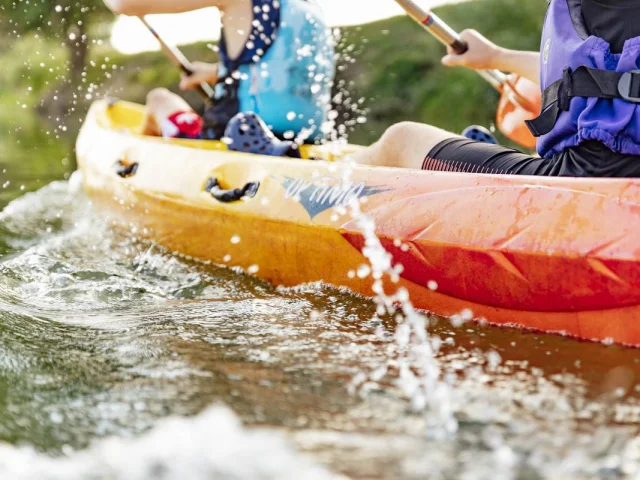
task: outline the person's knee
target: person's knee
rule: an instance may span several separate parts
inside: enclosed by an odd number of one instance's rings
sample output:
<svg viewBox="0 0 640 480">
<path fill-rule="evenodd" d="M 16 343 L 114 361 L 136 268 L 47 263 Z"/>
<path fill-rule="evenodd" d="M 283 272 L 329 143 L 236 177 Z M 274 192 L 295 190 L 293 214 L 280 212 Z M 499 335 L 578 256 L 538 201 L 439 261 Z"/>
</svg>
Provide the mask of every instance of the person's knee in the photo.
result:
<svg viewBox="0 0 640 480">
<path fill-rule="evenodd" d="M 440 129 L 430 125 L 407 121 L 404 121 L 391 126 L 385 132 L 381 138 L 381 143 L 391 147 L 405 146 L 408 142 L 430 138 L 441 137 L 444 132 Z"/>
<path fill-rule="evenodd" d="M 153 106 L 161 104 L 167 101 L 173 95 L 168 89 L 164 88 L 156 88 L 147 93 L 146 102 L 147 106 Z"/>
<path fill-rule="evenodd" d="M 385 147 L 392 148 L 400 145 L 404 145 L 415 133 L 420 124 L 412 122 L 405 121 L 393 125 L 386 130 L 380 139 L 380 143 Z"/>
<path fill-rule="evenodd" d="M 420 168 L 425 157 L 432 149 L 436 145 L 445 139 L 453 136 L 452 134 L 433 126 L 409 121 L 396 124 L 387 129 L 375 146 L 376 154 L 375 164 L 395 167 L 412 168 Z"/>
<path fill-rule="evenodd" d="M 406 154 L 408 148 L 412 143 L 424 138 L 429 135 L 430 130 L 429 126 L 413 122 L 405 121 L 393 125 L 386 130 L 378 142 L 378 147 L 379 153 L 384 159 L 384 164 L 388 166 L 399 167 L 408 167 L 413 166 Z"/>
</svg>

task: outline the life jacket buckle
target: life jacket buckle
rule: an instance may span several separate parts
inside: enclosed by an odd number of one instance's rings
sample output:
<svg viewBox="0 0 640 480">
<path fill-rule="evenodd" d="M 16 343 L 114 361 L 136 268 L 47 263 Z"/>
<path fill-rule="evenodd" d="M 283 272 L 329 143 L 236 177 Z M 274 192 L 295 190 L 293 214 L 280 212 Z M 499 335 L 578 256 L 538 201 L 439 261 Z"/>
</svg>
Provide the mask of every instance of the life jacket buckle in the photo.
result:
<svg viewBox="0 0 640 480">
<path fill-rule="evenodd" d="M 632 103 L 640 104 L 640 70 L 634 70 L 623 73 L 618 82 L 618 91 L 622 99 Z"/>
</svg>

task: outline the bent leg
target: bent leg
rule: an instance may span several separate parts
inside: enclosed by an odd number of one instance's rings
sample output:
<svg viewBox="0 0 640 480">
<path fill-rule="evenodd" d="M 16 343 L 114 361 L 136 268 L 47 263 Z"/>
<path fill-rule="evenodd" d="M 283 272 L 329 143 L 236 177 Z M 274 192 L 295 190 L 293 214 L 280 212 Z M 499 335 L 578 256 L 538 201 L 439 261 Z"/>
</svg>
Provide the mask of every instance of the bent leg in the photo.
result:
<svg viewBox="0 0 640 480">
<path fill-rule="evenodd" d="M 422 168 L 425 158 L 430 151 L 437 145 L 448 139 L 463 138 L 459 136 L 430 125 L 411 122 L 402 122 L 390 127 L 383 135 L 380 140 L 362 151 L 353 156 L 356 163 L 372 165 L 418 169 Z"/>
<path fill-rule="evenodd" d="M 432 126 L 409 122 L 403 122 L 390 127 L 375 144 L 354 155 L 355 162 L 362 164 L 429 170 L 480 173 L 532 175 L 541 175 L 552 176 L 559 175 L 557 160 L 535 157 L 517 150 L 499 145 L 474 141 L 445 131 Z"/>
<path fill-rule="evenodd" d="M 143 129 L 143 134 L 147 135 L 162 136 L 162 125 L 170 116 L 178 112 L 190 112 L 193 110 L 186 101 L 179 96 L 163 88 L 158 88 L 148 92 L 146 105 L 147 111 Z"/>
</svg>

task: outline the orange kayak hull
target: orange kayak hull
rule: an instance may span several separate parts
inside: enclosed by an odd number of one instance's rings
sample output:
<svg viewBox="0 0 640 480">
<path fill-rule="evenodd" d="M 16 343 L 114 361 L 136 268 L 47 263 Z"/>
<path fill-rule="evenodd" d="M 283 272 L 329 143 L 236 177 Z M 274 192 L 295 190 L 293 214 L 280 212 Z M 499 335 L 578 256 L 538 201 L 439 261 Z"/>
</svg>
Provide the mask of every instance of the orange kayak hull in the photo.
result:
<svg viewBox="0 0 640 480">
<path fill-rule="evenodd" d="M 275 285 L 291 286 L 318 281 L 345 287 L 363 296 L 372 296 L 372 280 L 353 274 L 367 261 L 360 251 L 365 241 L 356 221 L 344 213 L 350 199 L 360 198 L 362 211 L 375 221 L 377 236 L 403 270 L 400 281 L 388 288 L 406 287 L 416 307 L 448 317 L 469 309 L 476 320 L 599 341 L 609 340 L 628 345 L 640 346 L 640 228 L 640 180 L 557 179 L 406 170 L 359 166 L 350 169 L 348 184 L 343 181 L 347 162 L 295 160 L 232 153 L 216 142 L 170 141 L 136 135 L 141 117 L 141 107 L 121 102 L 112 107 L 98 101 L 91 109 L 77 142 L 78 161 L 87 192 L 112 221 L 173 251 L 217 264 L 239 267 Z M 260 181 L 257 196 L 232 203 L 219 203 L 204 188 L 211 177 L 229 188 Z M 116 165 L 136 163 L 136 173 L 125 179 L 116 174 Z M 310 148 L 309 155 L 331 159 L 337 155 L 326 148 Z"/>
</svg>

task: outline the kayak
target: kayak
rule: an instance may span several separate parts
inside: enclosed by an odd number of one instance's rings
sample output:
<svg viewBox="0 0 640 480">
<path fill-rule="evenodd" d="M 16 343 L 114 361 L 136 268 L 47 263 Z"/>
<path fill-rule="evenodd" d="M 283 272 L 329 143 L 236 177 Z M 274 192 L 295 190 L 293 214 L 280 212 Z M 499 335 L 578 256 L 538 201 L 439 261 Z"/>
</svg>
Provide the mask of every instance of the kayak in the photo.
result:
<svg viewBox="0 0 640 480">
<path fill-rule="evenodd" d="M 493 324 L 567 335 L 575 338 L 640 346 L 640 180 L 545 178 L 355 166 L 339 160 L 363 147 L 351 146 L 304 146 L 302 160 L 229 152 L 223 142 L 163 139 L 139 134 L 145 108 L 133 103 L 97 101 L 91 108 L 77 140 L 77 158 L 86 191 L 109 220 L 170 250 L 196 259 L 239 268 L 275 285 L 290 286 L 320 281 L 372 297 L 372 277 L 363 275 L 365 234 L 359 222 L 344 212 L 352 200 L 359 199 L 362 213 L 375 222 L 375 234 L 402 270 L 397 286 L 406 288 L 415 307 L 449 318 L 460 313 Z"/>
</svg>

